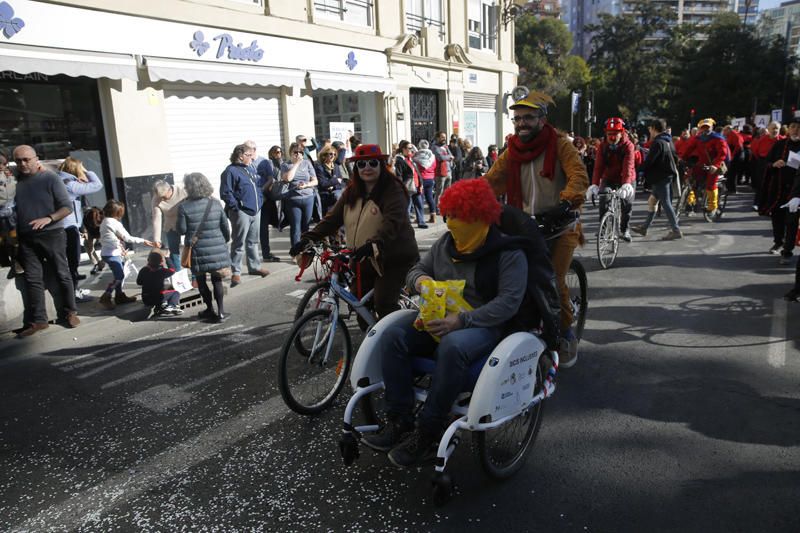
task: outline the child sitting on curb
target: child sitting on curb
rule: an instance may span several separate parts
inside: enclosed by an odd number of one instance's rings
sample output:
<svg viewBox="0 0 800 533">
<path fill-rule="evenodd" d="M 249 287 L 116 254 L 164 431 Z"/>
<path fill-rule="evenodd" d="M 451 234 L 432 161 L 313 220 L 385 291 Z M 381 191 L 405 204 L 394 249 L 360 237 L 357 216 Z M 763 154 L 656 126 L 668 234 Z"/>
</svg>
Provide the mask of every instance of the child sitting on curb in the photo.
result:
<svg viewBox="0 0 800 533">
<path fill-rule="evenodd" d="M 180 295 L 176 290 L 164 289 L 164 281 L 176 272 L 174 266 L 169 257 L 165 258 L 168 265 L 164 266 L 164 256 L 156 250 L 148 254 L 147 265 L 139 271 L 136 283 L 142 287 L 142 300 L 145 305 L 152 306 L 153 316 L 178 315 L 184 313 L 179 306 L 180 300 Z"/>
</svg>

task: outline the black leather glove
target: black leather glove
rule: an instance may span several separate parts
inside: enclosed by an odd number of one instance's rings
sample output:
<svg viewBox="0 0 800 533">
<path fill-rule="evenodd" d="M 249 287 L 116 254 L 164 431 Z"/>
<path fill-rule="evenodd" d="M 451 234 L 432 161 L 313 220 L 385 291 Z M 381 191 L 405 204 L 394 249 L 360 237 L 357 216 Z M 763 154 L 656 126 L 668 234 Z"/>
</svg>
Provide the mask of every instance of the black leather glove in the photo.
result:
<svg viewBox="0 0 800 533">
<path fill-rule="evenodd" d="M 355 261 L 360 261 L 366 258 L 371 257 L 374 255 L 373 243 L 366 243 L 355 250 L 351 258 Z"/>
<path fill-rule="evenodd" d="M 303 252 L 309 245 L 311 241 L 307 239 L 301 239 L 291 247 L 289 252 L 291 256 L 295 256 Z"/>
<path fill-rule="evenodd" d="M 565 218 L 572 210 L 572 206 L 570 202 L 566 200 L 562 200 L 557 206 L 545 212 L 544 217 L 553 223 L 555 223 Z"/>
</svg>

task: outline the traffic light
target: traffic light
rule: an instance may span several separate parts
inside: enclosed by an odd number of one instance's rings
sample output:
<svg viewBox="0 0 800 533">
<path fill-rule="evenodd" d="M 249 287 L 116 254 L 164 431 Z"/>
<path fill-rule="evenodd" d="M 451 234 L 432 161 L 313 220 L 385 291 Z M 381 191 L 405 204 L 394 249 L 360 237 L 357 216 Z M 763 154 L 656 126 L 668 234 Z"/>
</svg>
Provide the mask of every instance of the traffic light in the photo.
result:
<svg viewBox="0 0 800 533">
<path fill-rule="evenodd" d="M 690 111 L 690 116 L 693 117 L 695 116 L 696 112 L 697 111 L 693 108 L 691 108 Z"/>
</svg>

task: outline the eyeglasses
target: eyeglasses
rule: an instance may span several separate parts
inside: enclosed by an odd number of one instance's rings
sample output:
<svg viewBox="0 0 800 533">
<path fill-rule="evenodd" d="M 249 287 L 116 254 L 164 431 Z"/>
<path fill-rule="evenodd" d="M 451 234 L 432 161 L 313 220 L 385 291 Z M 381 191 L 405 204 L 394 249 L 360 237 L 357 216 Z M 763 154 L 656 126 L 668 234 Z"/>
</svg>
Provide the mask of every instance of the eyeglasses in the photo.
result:
<svg viewBox="0 0 800 533">
<path fill-rule="evenodd" d="M 511 121 L 516 124 L 523 122 L 531 123 L 539 119 L 540 117 L 539 115 L 529 114 L 524 115 L 511 117 Z"/>
<path fill-rule="evenodd" d="M 368 165 L 373 168 L 375 168 L 379 167 L 380 163 L 380 161 L 376 159 L 371 159 L 369 160 L 360 160 L 356 162 L 356 166 L 360 169 L 364 169 Z"/>
<path fill-rule="evenodd" d="M 253 157 L 254 155 L 255 154 L 251 152 L 249 153 L 244 153 L 243 155 L 246 157 Z"/>
</svg>

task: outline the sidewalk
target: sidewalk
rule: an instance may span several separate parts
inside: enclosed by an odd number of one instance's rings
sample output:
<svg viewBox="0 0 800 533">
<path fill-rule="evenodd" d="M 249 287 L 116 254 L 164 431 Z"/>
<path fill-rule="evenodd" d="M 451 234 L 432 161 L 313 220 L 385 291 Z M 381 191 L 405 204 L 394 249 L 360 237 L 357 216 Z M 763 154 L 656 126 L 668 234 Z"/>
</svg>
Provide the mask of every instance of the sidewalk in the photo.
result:
<svg viewBox="0 0 800 533">
<path fill-rule="evenodd" d="M 146 319 L 149 313 L 148 309 L 139 302 L 118 307 L 112 311 L 103 310 L 96 304 L 111 279 L 111 272 L 107 267 L 97 275 L 90 275 L 91 265 L 84 253 L 79 271 L 88 278 L 79 282 L 78 288 L 90 290 L 91 301 L 78 304 L 78 316 L 85 322 L 112 316 L 137 321 Z M 23 302 L 18 286 L 21 280 L 6 279 L 7 270 L 3 269 L 0 273 L 0 335 L 9 336 L 11 331 L 22 326 Z M 272 253 L 281 258 L 281 263 L 263 263 L 272 274 L 288 269 L 295 275 L 297 267 L 291 261 L 288 251 L 290 247 L 288 227 L 281 231 L 270 227 L 270 243 Z M 420 229 L 413 225 L 418 242 L 429 241 L 446 231 L 446 225 L 437 216 L 437 222 L 429 225 L 429 229 Z M 201 305 L 198 290 L 192 290 L 182 295 L 181 304 L 184 309 Z M 140 268 L 145 265 L 148 248 L 138 246 L 133 260 L 135 265 Z M 125 294 L 140 297 L 140 288 L 136 285 L 134 276 L 125 280 Z M 47 313 L 52 324 L 56 318 L 56 312 L 51 295 L 46 291 Z M 245 275 L 242 278 L 242 286 L 263 278 Z M 225 290 L 229 291 L 229 282 L 225 282 Z M 421 244 L 421 252 L 428 247 Z M 272 275 L 265 279 L 271 279 Z"/>
</svg>

